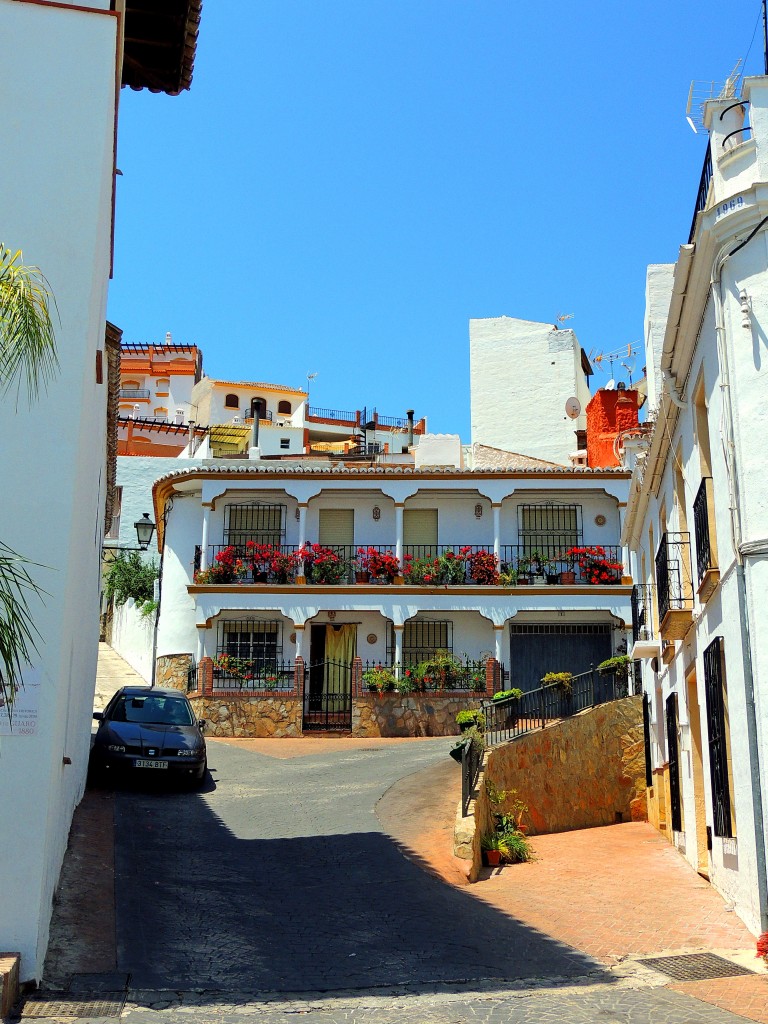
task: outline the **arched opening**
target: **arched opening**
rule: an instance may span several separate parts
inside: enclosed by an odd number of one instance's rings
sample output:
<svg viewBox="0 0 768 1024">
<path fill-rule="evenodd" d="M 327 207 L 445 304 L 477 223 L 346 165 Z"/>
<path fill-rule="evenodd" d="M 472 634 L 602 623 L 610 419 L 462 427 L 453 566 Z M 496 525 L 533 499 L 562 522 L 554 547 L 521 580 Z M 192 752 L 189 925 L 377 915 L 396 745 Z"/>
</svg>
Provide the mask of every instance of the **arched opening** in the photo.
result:
<svg viewBox="0 0 768 1024">
<path fill-rule="evenodd" d="M 224 403 L 225 408 L 239 408 L 239 400 L 237 394 L 230 393 L 225 396 Z"/>
<path fill-rule="evenodd" d="M 257 415 L 260 420 L 266 418 L 266 400 L 263 398 L 256 397 L 251 399 L 250 408 L 250 414 L 251 418 L 255 418 Z"/>
<path fill-rule="evenodd" d="M 292 414 L 292 408 L 291 403 L 285 400 L 283 400 L 278 403 L 278 414 Z"/>
</svg>

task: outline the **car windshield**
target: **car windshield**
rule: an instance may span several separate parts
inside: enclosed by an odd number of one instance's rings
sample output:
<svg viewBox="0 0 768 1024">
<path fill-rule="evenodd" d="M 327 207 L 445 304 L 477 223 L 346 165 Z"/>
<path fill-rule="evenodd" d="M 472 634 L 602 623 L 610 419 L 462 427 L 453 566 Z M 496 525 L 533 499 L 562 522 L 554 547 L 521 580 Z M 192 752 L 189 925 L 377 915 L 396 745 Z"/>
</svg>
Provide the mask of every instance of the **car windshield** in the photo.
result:
<svg viewBox="0 0 768 1024">
<path fill-rule="evenodd" d="M 121 697 L 112 710 L 110 717 L 113 721 L 146 724 L 179 725 L 187 726 L 195 724 L 190 705 L 184 698 L 156 694 L 156 695 L 138 695 Z"/>
</svg>

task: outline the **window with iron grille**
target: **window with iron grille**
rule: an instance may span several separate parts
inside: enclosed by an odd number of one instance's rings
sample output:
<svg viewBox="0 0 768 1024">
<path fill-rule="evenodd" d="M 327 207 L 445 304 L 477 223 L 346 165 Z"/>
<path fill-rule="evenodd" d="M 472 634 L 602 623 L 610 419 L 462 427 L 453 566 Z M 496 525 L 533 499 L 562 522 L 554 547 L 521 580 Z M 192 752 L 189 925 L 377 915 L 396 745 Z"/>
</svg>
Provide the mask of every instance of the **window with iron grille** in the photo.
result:
<svg viewBox="0 0 768 1024">
<path fill-rule="evenodd" d="M 233 504 L 225 507 L 224 535 L 223 542 L 228 545 L 243 546 L 249 539 L 263 544 L 279 545 L 283 542 L 285 530 L 285 514 L 286 506 L 277 504 Z"/>
<path fill-rule="evenodd" d="M 678 732 L 677 698 L 676 694 L 670 694 L 666 701 L 666 723 L 669 771 L 671 822 L 672 831 L 682 832 L 681 794 L 680 789 Z"/>
<path fill-rule="evenodd" d="M 453 651 L 453 623 L 449 621 L 412 620 L 405 623 L 403 633 L 403 646 L 402 661 L 404 665 L 414 665 L 433 657 L 437 650 Z M 394 639 L 394 626 L 390 630 L 390 642 L 388 654 L 390 664 L 394 659 L 395 644 Z"/>
<path fill-rule="evenodd" d="M 566 505 L 547 504 L 543 505 L 518 505 L 518 518 L 519 540 L 525 554 L 530 554 L 535 551 L 552 558 L 571 547 L 580 545 L 582 534 L 582 508 L 578 505 Z"/>
<path fill-rule="evenodd" d="M 273 667 L 282 661 L 282 625 L 281 621 L 232 620 L 220 622 L 219 629 L 217 656 L 226 655 L 252 663 L 254 669 Z"/>
<path fill-rule="evenodd" d="M 651 744 L 650 740 L 651 728 L 650 699 L 647 693 L 643 694 L 643 723 L 644 743 L 645 765 L 645 781 L 648 788 L 653 787 L 653 778 L 651 756 Z"/>
<path fill-rule="evenodd" d="M 731 809 L 731 799 L 728 766 L 728 745 L 725 720 L 723 637 L 717 637 L 704 651 L 704 671 L 710 770 L 715 835 L 728 838 L 733 836 Z"/>
</svg>

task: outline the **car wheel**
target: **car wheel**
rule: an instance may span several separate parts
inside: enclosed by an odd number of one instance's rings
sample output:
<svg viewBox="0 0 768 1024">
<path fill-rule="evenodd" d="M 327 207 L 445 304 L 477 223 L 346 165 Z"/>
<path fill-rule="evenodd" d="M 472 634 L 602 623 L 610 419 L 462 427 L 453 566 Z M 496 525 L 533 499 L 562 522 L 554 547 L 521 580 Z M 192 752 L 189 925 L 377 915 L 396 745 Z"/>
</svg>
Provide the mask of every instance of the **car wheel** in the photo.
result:
<svg viewBox="0 0 768 1024">
<path fill-rule="evenodd" d="M 207 772 L 207 758 L 206 758 L 198 775 L 194 776 L 189 783 L 189 788 L 192 790 L 199 790 L 204 784 Z"/>
</svg>

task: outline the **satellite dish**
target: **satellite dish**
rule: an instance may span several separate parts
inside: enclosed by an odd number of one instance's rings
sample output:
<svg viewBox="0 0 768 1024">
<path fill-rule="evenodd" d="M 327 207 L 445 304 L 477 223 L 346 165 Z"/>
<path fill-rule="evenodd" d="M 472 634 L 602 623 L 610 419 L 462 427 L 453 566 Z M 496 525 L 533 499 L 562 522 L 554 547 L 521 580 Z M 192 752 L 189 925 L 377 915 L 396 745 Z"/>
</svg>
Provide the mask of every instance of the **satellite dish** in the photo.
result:
<svg viewBox="0 0 768 1024">
<path fill-rule="evenodd" d="M 605 390 L 612 391 L 616 389 L 616 382 L 612 377 L 605 386 Z"/>
<path fill-rule="evenodd" d="M 568 417 L 575 420 L 580 414 L 581 410 L 581 404 L 577 398 L 573 396 L 566 401 L 565 407 L 565 411 Z"/>
</svg>

